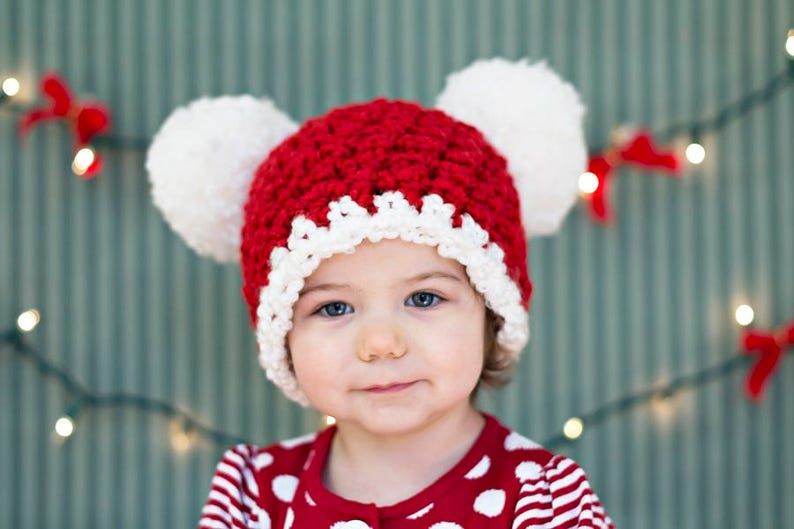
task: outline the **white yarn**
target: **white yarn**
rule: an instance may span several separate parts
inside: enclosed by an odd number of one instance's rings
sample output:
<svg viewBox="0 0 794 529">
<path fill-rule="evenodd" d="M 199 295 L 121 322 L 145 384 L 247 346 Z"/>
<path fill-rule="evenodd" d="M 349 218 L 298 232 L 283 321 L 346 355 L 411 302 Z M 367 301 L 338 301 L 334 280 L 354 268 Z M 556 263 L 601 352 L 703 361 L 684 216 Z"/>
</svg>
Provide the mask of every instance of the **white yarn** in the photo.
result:
<svg viewBox="0 0 794 529">
<path fill-rule="evenodd" d="M 582 125 L 585 109 L 575 89 L 564 81 L 543 62 L 530 64 L 525 60 L 511 62 L 501 58 L 478 61 L 466 68 L 448 76 L 445 88 L 438 97 L 436 107 L 451 116 L 477 128 L 496 149 L 507 159 L 509 172 L 513 175 L 521 202 L 522 218 L 527 235 L 548 235 L 558 231 L 564 218 L 576 199 L 579 176 L 586 170 L 587 154 Z"/>
<path fill-rule="evenodd" d="M 374 198 L 377 211 L 371 215 L 347 195 L 329 204 L 329 227 L 319 227 L 304 217 L 295 218 L 286 248 L 278 247 L 271 252 L 269 282 L 260 292 L 257 313 L 257 340 L 259 348 L 259 361 L 270 379 L 290 398 L 305 406 L 308 402 L 287 362 L 286 337 L 292 325 L 293 308 L 306 278 L 314 272 L 322 260 L 336 254 L 353 252 L 356 246 L 366 239 L 375 242 L 384 239 L 398 239 L 436 247 L 440 256 L 457 260 L 464 266 L 471 282 L 485 300 L 487 306 L 505 320 L 497 336 L 497 342 L 514 362 L 529 337 L 528 316 L 521 303 L 521 292 L 509 276 L 503 260 L 504 252 L 494 243 L 489 243 L 487 233 L 469 215 L 464 215 L 462 226 L 455 228 L 452 223 L 453 205 L 444 203 L 440 196 L 433 194 L 424 197 L 421 212 L 412 206 L 400 192 L 387 192 Z"/>
<path fill-rule="evenodd" d="M 153 200 L 173 229 L 197 252 L 223 262 L 239 262 L 240 233 L 243 222 L 243 207 L 256 169 L 267 157 L 272 149 L 297 130 L 297 126 L 269 100 L 258 100 L 250 96 L 224 96 L 215 99 L 203 98 L 175 110 L 157 132 L 147 154 L 146 166 L 152 186 Z"/>
</svg>

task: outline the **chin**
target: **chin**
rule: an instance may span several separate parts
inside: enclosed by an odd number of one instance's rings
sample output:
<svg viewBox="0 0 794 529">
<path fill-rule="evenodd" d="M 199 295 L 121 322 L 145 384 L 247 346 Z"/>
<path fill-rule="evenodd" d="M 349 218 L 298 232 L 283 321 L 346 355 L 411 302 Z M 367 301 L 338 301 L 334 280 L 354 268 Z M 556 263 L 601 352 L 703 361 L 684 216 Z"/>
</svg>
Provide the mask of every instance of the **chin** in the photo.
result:
<svg viewBox="0 0 794 529">
<path fill-rule="evenodd" d="M 452 412 L 448 410 L 423 409 L 419 406 L 409 406 L 411 407 L 387 408 L 369 411 L 365 416 L 354 419 L 358 426 L 371 434 L 396 437 L 417 433 L 430 426 Z"/>
<path fill-rule="evenodd" d="M 369 434 L 379 436 L 385 436 L 393 438 L 397 438 L 404 435 L 409 435 L 421 431 L 423 427 L 427 424 L 425 421 L 417 420 L 408 420 L 404 417 L 400 418 L 394 417 L 390 420 L 384 420 L 376 421 L 370 420 L 365 423 L 359 423 L 360 427 L 366 430 Z"/>
</svg>

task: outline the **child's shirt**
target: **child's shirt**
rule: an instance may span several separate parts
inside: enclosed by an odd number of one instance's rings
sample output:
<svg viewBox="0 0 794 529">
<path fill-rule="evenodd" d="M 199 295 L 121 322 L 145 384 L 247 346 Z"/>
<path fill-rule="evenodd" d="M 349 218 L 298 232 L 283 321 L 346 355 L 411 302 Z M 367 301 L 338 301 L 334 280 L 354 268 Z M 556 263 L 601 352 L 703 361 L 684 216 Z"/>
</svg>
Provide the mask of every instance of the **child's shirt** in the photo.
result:
<svg viewBox="0 0 794 529">
<path fill-rule="evenodd" d="M 583 470 L 569 459 L 549 452 L 530 440 L 506 428 L 493 417 L 487 414 L 485 427 L 466 455 L 448 472 L 415 496 L 393 505 L 383 507 L 347 500 L 327 490 L 322 483 L 322 472 L 336 428 L 332 426 L 319 433 L 263 448 L 243 444 L 227 451 L 217 467 L 208 501 L 203 509 L 198 528 L 315 529 L 398 529 L 553 528 L 557 529 L 578 527 L 613 528 L 612 523 L 589 484 Z"/>
</svg>

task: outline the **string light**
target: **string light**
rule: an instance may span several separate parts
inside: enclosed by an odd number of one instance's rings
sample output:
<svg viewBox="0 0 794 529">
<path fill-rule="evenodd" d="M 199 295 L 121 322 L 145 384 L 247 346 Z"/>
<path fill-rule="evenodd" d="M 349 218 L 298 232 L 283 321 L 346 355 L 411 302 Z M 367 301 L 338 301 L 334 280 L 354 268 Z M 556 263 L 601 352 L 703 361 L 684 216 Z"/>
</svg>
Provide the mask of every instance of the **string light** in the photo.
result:
<svg viewBox="0 0 794 529">
<path fill-rule="evenodd" d="M 713 117 L 705 118 L 693 123 L 677 123 L 672 126 L 654 133 L 655 137 L 661 139 L 670 139 L 686 133 L 696 128 L 701 132 L 720 130 L 735 119 L 745 114 L 760 105 L 765 104 L 778 94 L 788 88 L 794 78 L 794 61 L 786 69 L 769 79 L 766 85 L 754 91 L 744 95 L 741 99 L 725 106 L 716 113 Z M 97 137 L 95 145 L 110 147 L 115 149 L 145 151 L 151 145 L 151 138 L 146 137 L 134 138 L 125 138 L 110 136 Z M 794 28 L 788 30 L 786 44 L 786 51 L 794 57 Z M 612 136 L 620 138 L 630 128 L 625 125 L 613 130 Z M 0 90 L 0 99 L 7 97 L 5 91 Z M 606 149 L 597 146 L 593 152 L 601 152 Z M 9 86 L 13 87 L 19 85 L 15 78 Z M 24 112 L 24 109 L 12 109 L 12 112 Z"/>
<path fill-rule="evenodd" d="M 69 439 L 74 434 L 76 427 L 76 422 L 80 412 L 85 403 L 83 400 L 78 398 L 78 400 L 73 401 L 66 410 L 65 412 L 55 423 L 53 431 L 55 443 L 62 443 Z"/>
<path fill-rule="evenodd" d="M 676 415 L 676 408 L 672 392 L 668 389 L 663 389 L 658 391 L 650 401 L 650 408 L 655 418 L 662 424 L 669 424 Z M 658 386 L 669 387 L 670 381 L 662 381 Z"/>
<path fill-rule="evenodd" d="M 651 401 L 651 406 L 653 410 L 657 415 L 664 416 L 668 416 L 671 414 L 672 406 L 672 396 L 668 394 L 663 392 L 659 392 Z"/>
<path fill-rule="evenodd" d="M 159 399 L 126 393 L 99 393 L 91 391 L 82 384 L 71 374 L 51 361 L 35 347 L 21 339 L 19 330 L 11 329 L 0 334 L 0 345 L 9 345 L 16 354 L 33 362 L 44 376 L 57 380 L 66 392 L 75 399 L 62 418 L 68 419 L 74 431 L 75 419 L 83 407 L 96 408 L 109 408 L 130 407 L 179 419 L 184 426 L 185 433 L 190 437 L 190 442 L 194 443 L 194 438 L 199 435 L 207 438 L 222 446 L 250 443 L 248 439 L 207 426 L 200 421 L 171 403 Z M 56 432 L 67 433 L 69 424 L 61 420 L 54 436 L 56 442 L 63 442 L 66 438 Z M 182 440 L 176 440 L 178 446 Z"/>
<path fill-rule="evenodd" d="M 73 418 L 67 415 L 63 415 L 56 422 L 54 428 L 54 433 L 59 437 L 64 440 L 72 436 L 74 432 L 75 428 Z"/>
<path fill-rule="evenodd" d="M 587 171 L 589 172 L 585 172 L 579 177 L 578 184 L 580 192 L 587 195 L 594 193 L 598 189 L 599 183 L 598 177 L 594 173 Z"/>
<path fill-rule="evenodd" d="M 170 439 L 172 448 L 176 453 L 183 454 L 189 451 L 195 443 L 194 436 L 192 435 L 192 431 L 185 427 L 181 421 L 172 421 L 171 428 L 171 435 Z"/>
<path fill-rule="evenodd" d="M 682 376 L 670 383 L 669 388 L 660 392 L 643 392 L 625 397 L 583 416 L 591 428 L 613 413 L 619 412 L 648 401 L 661 405 L 669 404 L 674 393 L 682 388 L 700 385 L 747 363 L 747 357 L 741 355 L 727 359 L 722 365 L 706 368 L 695 374 Z M 791 73 L 771 79 L 767 87 L 746 96 L 737 104 L 729 105 L 713 118 L 694 125 L 703 130 L 716 130 L 722 128 L 731 120 L 747 112 L 759 104 L 767 102 L 777 93 L 789 85 L 780 79 L 792 79 Z M 118 395 L 100 396 L 86 393 L 88 405 L 98 407 L 105 405 L 128 405 L 172 415 L 185 416 L 183 412 L 168 404 L 143 397 Z M 195 430 L 178 424 L 172 431 L 171 444 L 176 451 L 186 450 L 193 444 L 196 433 L 205 435 L 222 444 L 247 442 L 222 432 L 212 430 L 197 423 Z M 46 374 L 57 378 L 72 391 L 76 383 L 69 374 L 51 363 L 34 349 L 16 342 L 13 333 L 7 333 L 8 338 L 1 339 L 15 344 L 18 354 L 32 356 Z M 96 152 L 90 148 L 84 148 L 76 153 L 72 165 L 73 171 L 79 175 L 84 174 L 96 159 Z M 132 149 L 145 150 L 150 142 L 148 138 L 128 140 L 113 137 L 104 139 L 100 144 Z M 23 332 L 31 332 L 41 320 L 38 310 L 32 309 L 21 313 L 17 319 L 17 328 Z M 54 433 L 64 439 L 71 437 L 75 430 L 75 416 L 68 413 L 56 420 Z M 564 423 L 563 433 L 568 440 L 578 439 L 583 434 L 584 422 L 581 418 L 573 417 Z M 705 148 L 694 140 L 686 149 L 686 159 L 696 166 L 705 160 Z M 0 85 L 0 100 L 18 95 L 21 83 L 14 78 L 6 78 Z M 589 195 L 597 190 L 599 182 L 595 174 L 588 172 L 579 177 L 579 190 Z M 743 326 L 749 325 L 754 319 L 754 310 L 748 305 L 740 305 L 735 312 L 736 321 Z M 794 58 L 794 28 L 788 30 L 785 48 L 787 54 Z M 694 124 L 682 124 L 662 133 L 658 136 L 670 136 L 685 131 Z M 325 425 L 333 425 L 337 421 L 331 416 L 325 416 Z M 547 446 L 553 447 L 554 442 L 545 442 Z"/>
<path fill-rule="evenodd" d="M 10 77 L 4 80 L 0 86 L 1 92 L 3 96 L 9 97 L 13 97 L 18 94 L 20 89 L 20 83 L 16 78 Z"/>
<path fill-rule="evenodd" d="M 75 428 L 75 419 L 83 405 L 95 408 L 128 406 L 178 419 L 172 433 L 175 437 L 172 441 L 175 450 L 186 449 L 195 443 L 197 436 L 205 437 L 222 446 L 251 443 L 251 440 L 206 426 L 185 412 L 166 402 L 138 395 L 122 394 L 96 394 L 85 388 L 67 372 L 51 362 L 33 347 L 20 340 L 17 332 L 11 330 L 0 334 L 0 344 L 9 344 L 14 352 L 23 357 L 27 357 L 37 364 L 42 373 L 57 379 L 67 391 L 77 396 L 77 400 L 59 420 L 56 430 L 71 435 Z M 670 381 L 663 387 L 642 390 L 616 399 L 586 413 L 580 417 L 573 417 L 566 422 L 562 433 L 543 440 L 542 445 L 553 450 L 582 436 L 585 422 L 590 427 L 600 424 L 612 416 L 623 413 L 643 404 L 659 405 L 672 408 L 675 394 L 683 390 L 697 388 L 709 382 L 726 376 L 738 368 L 747 367 L 751 357 L 742 352 L 728 358 L 719 364 L 703 368 L 697 372 L 681 375 Z M 332 416 L 322 416 L 326 425 L 334 424 L 335 420 Z M 66 439 L 56 433 L 56 438 L 61 442 Z"/>
<path fill-rule="evenodd" d="M 77 152 L 72 163 L 72 169 L 75 174 L 79 175 L 83 175 L 94 162 L 96 158 L 96 153 L 91 147 L 84 147 Z"/>
<path fill-rule="evenodd" d="M 751 306 L 744 304 L 737 306 L 735 313 L 735 318 L 738 324 L 742 326 L 748 326 L 753 322 L 754 318 L 754 310 Z"/>
<path fill-rule="evenodd" d="M 40 313 L 35 309 L 30 309 L 18 315 L 17 322 L 17 328 L 24 333 L 28 333 L 32 331 L 37 326 L 40 321 Z"/>
<path fill-rule="evenodd" d="M 584 424 L 582 420 L 578 417 L 574 417 L 567 420 L 564 425 L 563 430 L 564 436 L 571 440 L 577 439 L 582 435 L 584 428 Z"/>
<path fill-rule="evenodd" d="M 687 160 L 691 163 L 695 165 L 701 164 L 704 160 L 706 155 L 705 148 L 701 144 L 696 142 L 692 142 L 687 146 L 685 151 Z"/>
</svg>

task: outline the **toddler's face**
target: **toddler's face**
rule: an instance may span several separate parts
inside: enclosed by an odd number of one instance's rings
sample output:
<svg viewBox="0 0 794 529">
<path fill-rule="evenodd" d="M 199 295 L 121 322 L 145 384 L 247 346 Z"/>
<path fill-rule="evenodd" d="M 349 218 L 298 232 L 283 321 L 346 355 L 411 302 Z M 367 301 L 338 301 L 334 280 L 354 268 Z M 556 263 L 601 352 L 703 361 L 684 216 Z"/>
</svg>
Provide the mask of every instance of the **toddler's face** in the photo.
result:
<svg viewBox="0 0 794 529">
<path fill-rule="evenodd" d="M 455 260 L 442 258 L 433 247 L 396 240 L 385 240 L 377 243 L 364 242 L 351 254 L 339 254 L 325 260 L 307 280 L 294 309 L 293 326 L 287 340 L 297 380 L 312 405 L 322 412 L 334 416 L 340 425 L 349 423 L 374 433 L 391 435 L 410 432 L 451 414 L 471 412 L 470 394 L 478 382 L 483 364 L 485 309 L 483 299 L 471 286 L 464 268 Z"/>
</svg>

